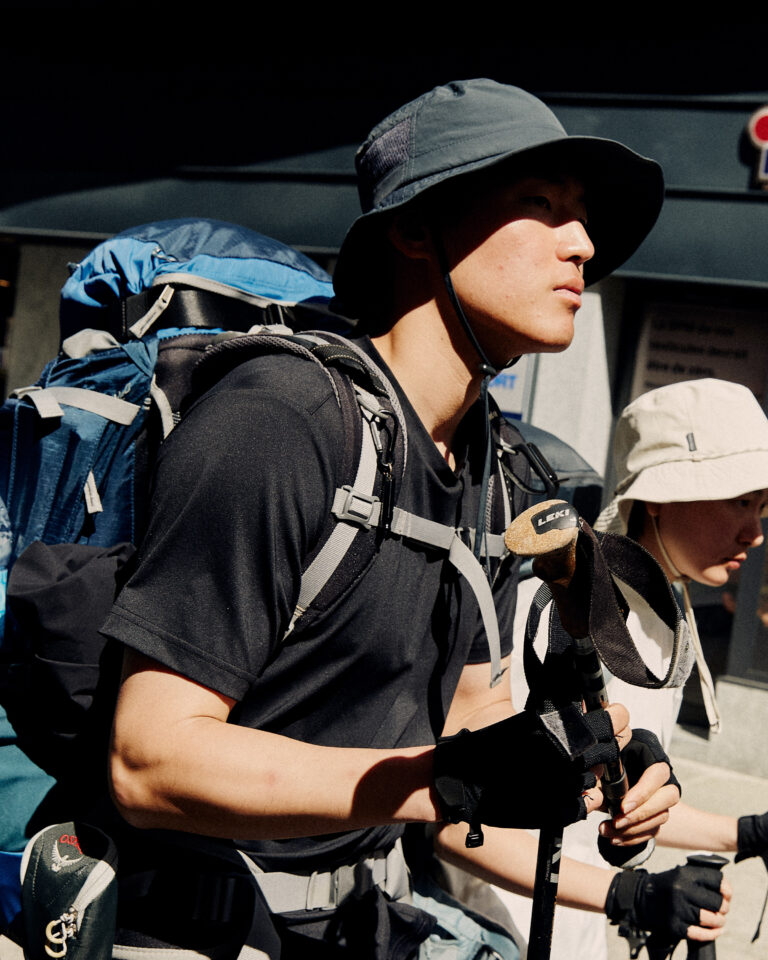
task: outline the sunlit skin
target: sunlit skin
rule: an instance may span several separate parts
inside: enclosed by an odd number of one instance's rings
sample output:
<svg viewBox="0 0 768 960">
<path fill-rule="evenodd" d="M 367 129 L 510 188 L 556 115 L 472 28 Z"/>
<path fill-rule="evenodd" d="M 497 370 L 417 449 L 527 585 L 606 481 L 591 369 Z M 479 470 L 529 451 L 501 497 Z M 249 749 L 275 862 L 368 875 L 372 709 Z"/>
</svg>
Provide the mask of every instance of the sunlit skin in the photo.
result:
<svg viewBox="0 0 768 960">
<path fill-rule="evenodd" d="M 475 331 L 493 361 L 501 365 L 521 353 L 564 351 L 574 336 L 574 317 L 582 302 L 584 265 L 595 253 L 587 231 L 587 208 L 582 183 L 571 177 L 546 177 L 525 177 L 496 187 L 471 203 L 471 211 L 453 210 L 443 236 L 454 288 Z"/>
<path fill-rule="evenodd" d="M 661 564 L 670 579 L 676 579 L 677 573 L 669 568 L 662 555 L 649 519 L 655 517 L 661 539 L 677 572 L 697 582 L 716 587 L 723 586 L 745 561 L 749 550 L 760 545 L 763 541 L 761 518 L 768 507 L 768 490 L 758 490 L 728 500 L 661 503 L 646 503 L 647 518 L 639 541 Z"/>
</svg>

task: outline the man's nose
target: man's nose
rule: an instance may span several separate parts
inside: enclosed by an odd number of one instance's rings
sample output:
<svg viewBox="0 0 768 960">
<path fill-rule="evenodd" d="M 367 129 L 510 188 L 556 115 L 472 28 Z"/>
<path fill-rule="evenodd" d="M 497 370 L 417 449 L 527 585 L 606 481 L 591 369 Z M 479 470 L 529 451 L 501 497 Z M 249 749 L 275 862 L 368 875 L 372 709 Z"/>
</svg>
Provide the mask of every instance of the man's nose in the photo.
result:
<svg viewBox="0 0 768 960">
<path fill-rule="evenodd" d="M 561 234 L 558 254 L 562 260 L 572 260 L 579 265 L 586 263 L 594 256 L 595 250 L 586 228 L 582 221 L 575 219 L 563 224 L 560 228 Z"/>
</svg>

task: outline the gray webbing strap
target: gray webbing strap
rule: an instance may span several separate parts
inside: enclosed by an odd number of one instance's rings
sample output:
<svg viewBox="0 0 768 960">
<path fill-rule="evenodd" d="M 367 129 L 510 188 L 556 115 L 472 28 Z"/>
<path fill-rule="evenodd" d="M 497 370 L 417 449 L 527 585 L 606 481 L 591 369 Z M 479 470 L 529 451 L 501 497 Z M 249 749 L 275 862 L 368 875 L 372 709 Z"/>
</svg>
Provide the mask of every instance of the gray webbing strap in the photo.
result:
<svg viewBox="0 0 768 960">
<path fill-rule="evenodd" d="M 93 514 L 103 512 L 103 508 L 93 471 L 89 471 L 83 490 L 87 514 Z"/>
<path fill-rule="evenodd" d="M 319 593 L 341 562 L 362 525 L 373 525 L 374 513 L 371 509 L 367 522 L 362 518 L 366 502 L 381 509 L 372 496 L 377 472 L 377 452 L 372 433 L 377 429 L 373 414 L 361 404 L 361 409 L 366 420 L 362 433 L 361 455 L 353 488 L 344 488 L 335 492 L 333 512 L 341 522 L 336 524 L 330 536 L 302 576 L 298 601 L 287 630 L 284 636 L 288 636 L 301 616 Z M 375 399 L 357 387 L 359 392 L 365 396 L 367 406 L 375 405 Z M 378 523 L 378 510 L 374 517 Z"/>
<path fill-rule="evenodd" d="M 264 872 L 241 850 L 241 855 L 259 887 L 270 910 L 274 914 L 308 910 L 333 910 L 352 894 L 359 894 L 377 886 L 393 900 L 401 899 L 410 893 L 410 881 L 408 871 L 399 840 L 386 856 L 371 857 L 354 864 L 340 866 L 333 871 L 317 872 L 307 875 L 278 872 Z"/>
<path fill-rule="evenodd" d="M 453 540 L 457 532 L 455 527 L 427 519 L 396 507 L 393 511 L 391 529 L 394 534 L 446 550 L 450 549 Z M 482 557 L 486 555 L 493 558 L 504 557 L 508 552 L 504 540 L 504 534 L 485 534 L 484 539 L 484 548 L 481 552 Z M 470 530 L 470 538 L 474 539 L 474 531 Z"/>
<path fill-rule="evenodd" d="M 166 284 L 158 298 L 144 315 L 140 318 L 129 328 L 129 332 L 138 339 L 141 339 L 151 328 L 154 323 L 162 314 L 168 306 L 174 294 L 174 288 Z"/>
<path fill-rule="evenodd" d="M 504 534 L 492 534 L 485 532 L 483 546 L 481 550 L 481 556 L 488 556 L 492 558 L 498 558 L 506 556 L 508 552 L 504 539 Z"/>
<path fill-rule="evenodd" d="M 456 537 L 456 528 L 421 517 L 397 507 L 393 511 L 391 530 L 395 534 L 446 550 L 450 550 L 453 541 Z"/>
<path fill-rule="evenodd" d="M 484 570 L 469 548 L 464 544 L 455 528 L 432 521 L 395 507 L 391 526 L 392 532 L 416 541 L 448 550 L 448 560 L 467 581 L 476 598 L 488 642 L 491 661 L 491 686 L 495 686 L 500 680 L 503 672 L 501 668 L 500 640 L 497 616 L 490 586 Z"/>
<path fill-rule="evenodd" d="M 64 415 L 60 405 L 63 404 L 94 413 L 116 423 L 129 426 L 141 408 L 136 404 L 92 390 L 72 387 L 50 387 L 46 388 L 26 387 L 13 392 L 12 396 L 31 399 L 41 419 L 60 418 Z"/>
<path fill-rule="evenodd" d="M 512 521 L 512 507 L 508 490 L 501 462 L 501 451 L 499 451 L 499 458 L 497 459 L 498 477 L 498 481 L 502 495 L 504 514 L 504 529 L 506 530 Z M 503 544 L 503 534 L 500 538 Z"/>
<path fill-rule="evenodd" d="M 114 944 L 111 955 L 112 960 L 215 960 L 222 955 L 219 947 L 211 947 L 212 952 L 202 952 L 192 949 L 169 947 L 154 947 Z M 238 960 L 270 960 L 269 955 L 263 951 L 245 945 L 237 956 Z M 5 954 L 0 955 L 5 960 Z"/>
<path fill-rule="evenodd" d="M 111 349 L 119 349 L 121 345 L 117 339 L 107 331 L 90 328 L 85 328 L 70 336 L 62 342 L 62 353 L 73 359 L 81 359 L 95 352 Z"/>
<path fill-rule="evenodd" d="M 488 643 L 491 660 L 491 688 L 500 682 L 503 672 L 501 666 L 500 640 L 497 616 L 490 586 L 484 570 L 469 548 L 456 536 L 451 544 L 448 559 L 466 579 L 474 593 L 479 607 Z"/>
<path fill-rule="evenodd" d="M 156 376 L 153 374 L 150 386 L 150 395 L 155 404 L 161 419 L 161 423 L 163 440 L 165 440 L 173 429 L 176 424 L 171 404 L 167 397 L 166 393 L 158 386 Z"/>
<path fill-rule="evenodd" d="M 384 389 L 397 421 L 401 428 L 403 445 L 403 475 L 407 467 L 408 457 L 408 436 L 405 427 L 405 419 L 400 401 L 394 388 L 388 379 L 369 356 L 356 344 L 340 335 L 329 332 L 324 332 L 321 342 L 337 342 L 343 344 L 345 348 L 353 352 L 381 384 Z"/>
</svg>

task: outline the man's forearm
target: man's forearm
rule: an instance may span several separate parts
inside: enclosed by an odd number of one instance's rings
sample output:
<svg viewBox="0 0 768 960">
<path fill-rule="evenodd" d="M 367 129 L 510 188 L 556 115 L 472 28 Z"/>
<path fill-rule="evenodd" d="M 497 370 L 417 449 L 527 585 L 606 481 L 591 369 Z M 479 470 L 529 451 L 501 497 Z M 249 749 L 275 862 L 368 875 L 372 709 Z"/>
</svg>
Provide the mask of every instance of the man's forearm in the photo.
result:
<svg viewBox="0 0 768 960">
<path fill-rule="evenodd" d="M 377 750 L 319 747 L 271 734 L 230 725 L 223 731 L 216 720 L 191 724 L 185 735 L 174 734 L 173 757 L 148 759 L 136 765 L 120 753 L 113 755 L 112 772 L 113 791 L 122 815 L 137 827 L 176 829 L 219 837 L 278 838 L 307 836 L 371 826 L 390 822 L 435 821 L 440 817 L 431 789 L 432 749 Z"/>
</svg>

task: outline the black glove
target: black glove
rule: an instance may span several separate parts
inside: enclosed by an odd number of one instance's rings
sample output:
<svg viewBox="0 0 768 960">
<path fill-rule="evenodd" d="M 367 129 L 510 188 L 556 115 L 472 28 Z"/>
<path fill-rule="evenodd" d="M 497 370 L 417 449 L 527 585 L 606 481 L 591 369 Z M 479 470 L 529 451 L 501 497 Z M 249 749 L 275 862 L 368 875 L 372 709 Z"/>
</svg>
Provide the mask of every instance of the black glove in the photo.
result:
<svg viewBox="0 0 768 960">
<path fill-rule="evenodd" d="M 656 736 L 649 731 L 640 728 L 633 729 L 631 742 L 621 751 L 621 757 L 630 787 L 636 783 L 647 768 L 657 762 L 666 762 L 670 767 L 670 775 L 665 785 L 672 784 L 681 792 L 680 784 L 672 771 L 671 763 Z M 643 845 L 614 846 L 608 837 L 598 836 L 598 849 L 604 860 L 612 866 L 621 867 L 637 866 L 650 856 L 654 848 L 653 841 L 647 841 Z"/>
<path fill-rule="evenodd" d="M 739 818 L 737 828 L 737 854 L 734 861 L 738 862 L 749 857 L 757 856 L 768 857 L 768 812 L 762 815 L 750 815 Z"/>
<path fill-rule="evenodd" d="M 595 786 L 596 780 L 588 767 L 615 758 L 617 751 L 610 715 L 601 709 L 584 715 L 574 706 L 541 715 L 526 711 L 487 727 L 472 732 L 465 730 L 437 742 L 434 758 L 434 782 L 444 819 L 453 822 L 465 821 L 473 825 L 520 827 L 562 826 L 587 816 L 583 792 Z"/>
<path fill-rule="evenodd" d="M 654 733 L 641 728 L 633 729 L 631 742 L 621 751 L 621 756 L 627 776 L 630 787 L 636 783 L 647 768 L 657 762 L 666 762 L 670 768 L 670 775 L 665 785 L 673 784 L 681 794 L 681 788 L 679 782 L 672 771 L 671 761 Z"/>
<path fill-rule="evenodd" d="M 653 875 L 642 869 L 620 872 L 613 878 L 606 901 L 605 913 L 612 922 L 648 931 L 671 942 L 685 938 L 688 926 L 699 925 L 701 908 L 715 912 L 721 908 L 723 898 L 720 892 L 721 874 L 709 868 L 685 865 Z"/>
<path fill-rule="evenodd" d="M 632 731 L 632 739 L 621 752 L 621 760 L 627 773 L 627 781 L 630 787 L 637 782 L 646 770 L 655 763 L 663 762 L 669 765 L 669 778 L 664 785 L 673 784 L 680 791 L 680 785 L 672 770 L 672 764 L 655 734 L 641 728 Z M 614 846 L 608 837 L 599 836 L 597 840 L 597 847 L 603 859 L 613 867 L 634 867 L 644 862 L 653 852 L 653 841 L 647 841 L 642 844 L 633 844 L 629 846 Z"/>
</svg>

